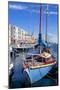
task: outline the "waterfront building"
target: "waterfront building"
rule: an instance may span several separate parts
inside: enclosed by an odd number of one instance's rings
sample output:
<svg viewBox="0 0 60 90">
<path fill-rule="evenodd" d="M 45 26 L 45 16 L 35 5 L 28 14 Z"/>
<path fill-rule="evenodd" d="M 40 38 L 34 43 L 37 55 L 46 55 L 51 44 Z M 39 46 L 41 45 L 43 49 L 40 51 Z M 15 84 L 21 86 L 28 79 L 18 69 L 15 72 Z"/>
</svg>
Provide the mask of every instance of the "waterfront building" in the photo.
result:
<svg viewBox="0 0 60 90">
<path fill-rule="evenodd" d="M 17 25 L 12 25 L 10 23 L 8 28 L 9 30 L 9 45 L 16 46 L 18 47 L 22 45 L 20 44 L 32 44 L 36 43 L 36 39 L 34 37 L 34 33 L 30 34 L 27 33 L 29 32 L 27 32 L 23 29 L 19 27 L 15 26 Z"/>
</svg>

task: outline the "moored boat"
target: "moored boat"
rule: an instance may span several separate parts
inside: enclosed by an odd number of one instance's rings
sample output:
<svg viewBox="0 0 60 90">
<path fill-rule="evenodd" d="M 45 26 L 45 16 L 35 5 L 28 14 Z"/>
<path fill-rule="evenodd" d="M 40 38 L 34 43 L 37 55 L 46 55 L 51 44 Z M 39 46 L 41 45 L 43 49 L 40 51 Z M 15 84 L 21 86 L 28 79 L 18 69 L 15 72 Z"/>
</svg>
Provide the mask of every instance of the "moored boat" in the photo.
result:
<svg viewBox="0 0 60 90">
<path fill-rule="evenodd" d="M 23 64 L 24 70 L 25 73 L 26 71 L 30 79 L 31 83 L 35 83 L 37 81 L 41 79 L 46 75 L 48 74 L 46 73 L 50 73 L 49 72 L 56 63 L 57 62 L 55 58 L 51 53 L 50 47 L 48 46 L 47 37 L 47 36 L 46 37 L 46 42 L 45 40 L 46 46 L 42 40 L 42 36 L 41 31 L 42 31 L 41 27 L 41 23 L 42 11 L 42 4 L 40 4 L 40 30 L 39 34 L 38 45 L 34 46 L 34 49 L 36 50 L 33 50 L 29 51 L 27 55 Z M 47 35 L 47 25 L 46 26 L 46 35 Z"/>
</svg>

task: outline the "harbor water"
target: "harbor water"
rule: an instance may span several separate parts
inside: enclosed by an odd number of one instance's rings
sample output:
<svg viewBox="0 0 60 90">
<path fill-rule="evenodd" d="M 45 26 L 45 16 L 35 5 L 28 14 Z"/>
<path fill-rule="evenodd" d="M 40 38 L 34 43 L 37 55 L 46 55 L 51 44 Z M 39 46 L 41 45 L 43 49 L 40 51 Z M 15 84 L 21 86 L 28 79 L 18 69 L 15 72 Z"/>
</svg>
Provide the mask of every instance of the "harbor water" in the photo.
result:
<svg viewBox="0 0 60 90">
<path fill-rule="evenodd" d="M 58 85 L 58 64 L 57 66 L 58 62 L 58 58 L 57 51 L 58 49 L 57 44 L 54 44 L 54 48 L 52 44 L 51 49 L 54 51 L 52 52 L 57 60 L 57 63 L 47 75 L 41 79 L 36 82 L 32 84 L 31 85 L 30 79 L 27 73 L 22 71 L 24 71 L 23 64 L 23 62 L 25 58 L 25 56 L 27 52 L 28 51 L 19 51 L 21 52 L 17 53 L 16 54 L 13 58 L 11 55 L 10 59 L 12 64 L 13 62 L 13 67 L 10 72 L 9 77 L 9 88 L 20 88 L 31 87 L 35 87 L 48 86 L 54 86 Z"/>
</svg>

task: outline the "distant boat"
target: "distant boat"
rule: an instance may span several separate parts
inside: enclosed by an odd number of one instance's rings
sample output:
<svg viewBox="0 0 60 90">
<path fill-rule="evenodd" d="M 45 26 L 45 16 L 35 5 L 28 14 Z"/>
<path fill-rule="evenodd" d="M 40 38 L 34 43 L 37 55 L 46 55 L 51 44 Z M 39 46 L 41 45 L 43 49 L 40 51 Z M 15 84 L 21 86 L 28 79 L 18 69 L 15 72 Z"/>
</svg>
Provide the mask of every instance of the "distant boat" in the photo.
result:
<svg viewBox="0 0 60 90">
<path fill-rule="evenodd" d="M 51 53 L 50 48 L 48 45 L 47 39 L 47 35 L 46 38 L 45 45 L 44 42 L 42 40 L 42 36 L 41 31 L 42 31 L 41 27 L 41 23 L 42 9 L 42 4 L 40 4 L 40 30 L 39 35 L 38 44 L 34 46 L 34 50 L 30 49 L 32 50 L 28 50 L 30 51 L 28 52 L 26 57 L 24 63 L 23 62 L 24 72 L 26 72 L 27 73 L 30 79 L 31 83 L 35 83 L 37 81 L 41 79 L 46 75 L 47 75 L 47 74 L 52 68 L 56 63 L 56 59 L 54 57 Z M 46 31 L 46 36 L 47 34 L 47 29 Z M 47 20 L 46 23 L 47 24 Z M 47 27 L 47 25 L 45 26 Z"/>
</svg>

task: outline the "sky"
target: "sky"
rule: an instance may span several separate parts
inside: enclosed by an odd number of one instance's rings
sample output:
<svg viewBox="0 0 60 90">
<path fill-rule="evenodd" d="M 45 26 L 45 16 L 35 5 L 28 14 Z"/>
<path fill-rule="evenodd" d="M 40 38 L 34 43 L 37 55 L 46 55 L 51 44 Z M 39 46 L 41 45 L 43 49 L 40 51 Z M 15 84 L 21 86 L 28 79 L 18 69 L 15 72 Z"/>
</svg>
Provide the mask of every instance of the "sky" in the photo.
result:
<svg viewBox="0 0 60 90">
<path fill-rule="evenodd" d="M 9 1 L 8 4 L 8 23 L 14 25 L 15 25 L 25 30 L 26 31 L 31 34 L 33 32 L 34 32 L 34 36 L 37 37 L 38 37 L 39 32 L 40 28 L 40 3 L 33 3 L 19 2 L 13 2 Z M 46 8 L 48 5 L 48 21 L 47 25 L 48 31 L 48 37 L 49 41 L 57 43 L 58 37 L 57 39 L 58 35 L 58 5 L 56 4 L 42 4 L 42 36 L 43 38 L 46 32 Z"/>
</svg>

